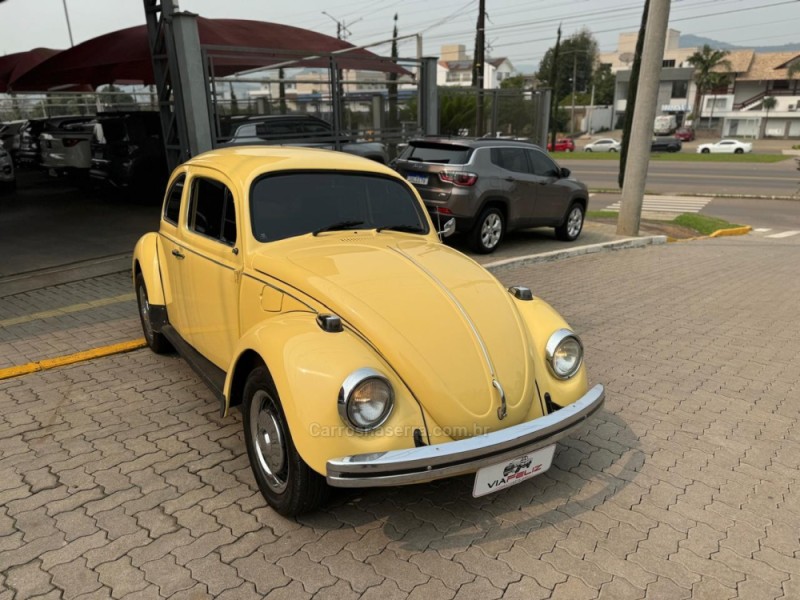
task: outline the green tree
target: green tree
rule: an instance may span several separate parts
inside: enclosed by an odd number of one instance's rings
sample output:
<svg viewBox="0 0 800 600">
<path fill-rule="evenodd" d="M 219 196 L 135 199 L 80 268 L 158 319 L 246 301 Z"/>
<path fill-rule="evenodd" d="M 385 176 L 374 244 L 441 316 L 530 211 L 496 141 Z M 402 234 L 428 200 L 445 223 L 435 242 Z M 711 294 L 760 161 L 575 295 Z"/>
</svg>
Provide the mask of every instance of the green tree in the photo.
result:
<svg viewBox="0 0 800 600">
<path fill-rule="evenodd" d="M 730 70 L 731 64 L 726 58 L 729 53 L 726 50 L 714 49 L 707 44 L 698 51 L 688 57 L 687 62 L 694 67 L 695 71 L 694 76 L 694 81 L 696 85 L 696 90 L 692 113 L 694 124 L 699 123 L 700 115 L 700 105 L 703 95 L 713 87 L 715 79 L 713 73 L 721 67 Z"/>
<path fill-rule="evenodd" d="M 462 90 L 445 90 L 439 88 L 440 109 L 439 114 L 440 130 L 441 134 L 456 136 L 461 134 L 465 130 L 470 130 L 474 127 L 476 115 L 476 99 L 474 95 L 466 93 Z"/>
<path fill-rule="evenodd" d="M 575 87 L 576 91 L 586 91 L 590 88 L 598 53 L 598 45 L 591 32 L 586 28 L 560 42 L 555 79 L 553 81 L 552 70 L 553 62 L 555 58 L 555 47 L 548 49 L 541 62 L 536 76 L 543 85 L 553 88 L 555 96 L 558 102 L 566 96 L 571 95 L 573 87 L 572 83 L 573 68 L 576 76 Z"/>
<path fill-rule="evenodd" d="M 592 82 L 595 88 L 595 104 L 600 105 L 611 105 L 614 100 L 614 96 L 616 81 L 615 76 L 611 70 L 611 65 L 607 64 L 602 64 L 594 73 Z"/>
<path fill-rule="evenodd" d="M 766 135 L 767 124 L 769 116 L 769 112 L 774 109 L 777 104 L 777 98 L 770 96 L 763 97 L 762 106 L 766 112 L 765 118 L 762 125 L 761 138 L 765 137 Z"/>
</svg>

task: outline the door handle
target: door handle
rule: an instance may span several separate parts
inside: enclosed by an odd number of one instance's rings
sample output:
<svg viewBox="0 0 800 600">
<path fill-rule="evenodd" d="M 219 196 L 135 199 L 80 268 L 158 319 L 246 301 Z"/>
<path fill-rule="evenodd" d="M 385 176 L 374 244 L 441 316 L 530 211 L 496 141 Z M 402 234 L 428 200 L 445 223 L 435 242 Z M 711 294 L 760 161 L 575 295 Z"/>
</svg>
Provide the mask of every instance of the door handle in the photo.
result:
<svg viewBox="0 0 800 600">
<path fill-rule="evenodd" d="M 172 255 L 179 259 L 184 259 L 185 257 L 186 256 L 177 249 L 173 249 L 172 251 Z"/>
<path fill-rule="evenodd" d="M 511 182 L 514 182 L 515 180 L 515 178 L 510 176 L 504 177 L 505 181 Z"/>
</svg>

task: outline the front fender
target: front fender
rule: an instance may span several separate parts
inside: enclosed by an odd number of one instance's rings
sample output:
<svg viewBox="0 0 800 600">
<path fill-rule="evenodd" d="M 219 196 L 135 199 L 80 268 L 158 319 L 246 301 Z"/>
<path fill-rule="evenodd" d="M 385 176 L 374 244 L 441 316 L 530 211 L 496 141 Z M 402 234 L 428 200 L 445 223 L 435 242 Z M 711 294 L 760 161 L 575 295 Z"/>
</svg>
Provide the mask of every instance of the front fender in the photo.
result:
<svg viewBox="0 0 800 600">
<path fill-rule="evenodd" d="M 226 411 L 241 390 L 241 382 L 253 364 L 252 357 L 255 352 L 266 365 L 273 379 L 296 447 L 304 461 L 319 474 L 326 474 L 326 461 L 337 456 L 414 448 L 414 430 L 418 428 L 424 438 L 427 434 L 421 408 L 401 380 L 375 350 L 350 329 L 337 333 L 324 332 L 316 323 L 316 314 L 309 312 L 293 312 L 279 315 L 257 324 L 241 338 L 228 372 L 225 385 Z M 376 369 L 389 379 L 395 391 L 394 409 L 384 425 L 370 433 L 358 433 L 344 424 L 338 413 L 337 399 L 342 383 L 353 371 L 366 367 Z"/>
<path fill-rule="evenodd" d="M 547 362 L 545 349 L 550 336 L 560 329 L 571 329 L 567 322 L 546 302 L 540 298 L 536 297 L 531 301 L 515 300 L 516 305 L 529 330 L 534 347 L 533 357 L 537 383 L 542 399 L 547 392 L 556 404 L 563 407 L 573 403 L 586 394 L 588 390 L 588 380 L 586 372 L 585 363 L 581 366 L 577 374 L 567 380 L 562 380 L 554 376 Z M 539 415 L 529 415 L 531 419 Z"/>
<path fill-rule="evenodd" d="M 133 266 L 132 273 L 135 280 L 137 265 L 143 276 L 147 290 L 149 300 L 150 304 L 162 306 L 166 304 L 161 275 L 158 254 L 158 234 L 154 232 L 150 232 L 141 237 L 138 241 L 134 249 L 133 258 Z"/>
</svg>

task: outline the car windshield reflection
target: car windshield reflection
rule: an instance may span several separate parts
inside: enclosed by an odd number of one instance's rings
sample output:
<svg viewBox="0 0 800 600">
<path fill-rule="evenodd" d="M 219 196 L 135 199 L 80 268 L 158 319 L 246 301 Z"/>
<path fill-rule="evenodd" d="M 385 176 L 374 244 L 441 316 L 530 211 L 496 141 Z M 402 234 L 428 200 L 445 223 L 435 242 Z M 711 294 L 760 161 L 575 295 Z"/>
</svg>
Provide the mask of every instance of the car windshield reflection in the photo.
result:
<svg viewBox="0 0 800 600">
<path fill-rule="evenodd" d="M 415 196 L 405 184 L 388 177 L 359 173 L 317 171 L 283 173 L 261 177 L 254 182 L 250 194 L 251 224 L 254 237 L 261 242 L 271 242 L 307 234 L 346 229 L 389 229 L 411 233 L 428 234 L 428 224 Z"/>
</svg>

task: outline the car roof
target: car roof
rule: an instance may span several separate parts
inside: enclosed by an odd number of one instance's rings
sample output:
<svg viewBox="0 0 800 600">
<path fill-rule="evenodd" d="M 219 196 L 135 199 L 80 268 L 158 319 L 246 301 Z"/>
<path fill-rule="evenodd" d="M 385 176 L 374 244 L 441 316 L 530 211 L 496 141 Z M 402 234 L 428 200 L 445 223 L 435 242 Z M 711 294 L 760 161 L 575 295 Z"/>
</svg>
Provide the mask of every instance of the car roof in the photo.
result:
<svg viewBox="0 0 800 600">
<path fill-rule="evenodd" d="M 195 167 L 205 167 L 220 171 L 244 187 L 254 178 L 265 173 L 284 171 L 340 170 L 376 173 L 403 180 L 395 171 L 377 162 L 350 154 L 331 150 L 284 146 L 248 145 L 220 148 L 202 153 L 186 161 L 182 166 Z"/>
<path fill-rule="evenodd" d="M 431 144 L 456 146 L 473 149 L 478 148 L 503 146 L 529 148 L 541 150 L 541 147 L 533 143 L 517 140 L 511 140 L 499 138 L 461 138 L 433 137 L 427 137 L 409 140 L 409 144 L 419 145 L 420 144 Z"/>
</svg>

